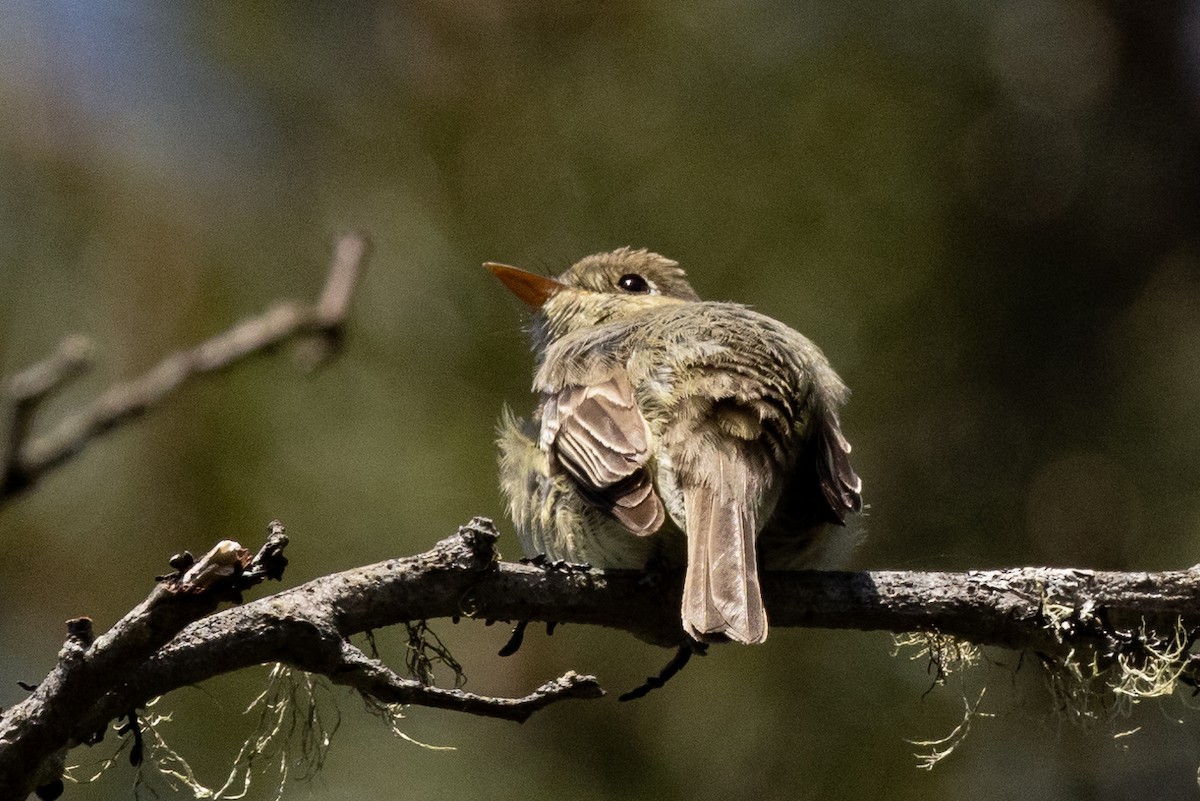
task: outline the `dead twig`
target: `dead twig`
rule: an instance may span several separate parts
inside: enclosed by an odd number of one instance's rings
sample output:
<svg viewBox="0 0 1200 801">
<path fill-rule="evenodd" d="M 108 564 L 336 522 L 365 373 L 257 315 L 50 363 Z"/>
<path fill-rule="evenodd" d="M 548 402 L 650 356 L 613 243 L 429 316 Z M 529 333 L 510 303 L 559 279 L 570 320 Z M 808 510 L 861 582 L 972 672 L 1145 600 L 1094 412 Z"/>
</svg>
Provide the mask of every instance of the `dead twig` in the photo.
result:
<svg viewBox="0 0 1200 801">
<path fill-rule="evenodd" d="M 307 367 L 314 367 L 335 352 L 343 337 L 349 303 L 369 256 L 370 244 L 363 234 L 349 234 L 338 240 L 322 294 L 314 305 L 280 301 L 265 311 L 195 346 L 170 355 L 139 377 L 115 384 L 88 405 L 60 421 L 47 435 L 30 438 L 32 423 L 38 404 L 90 364 L 90 346 L 80 337 L 67 338 L 53 356 L 3 382 L 10 421 L 0 453 L 0 504 L 35 485 L 45 474 L 76 456 L 94 439 L 126 423 L 165 400 L 189 379 L 227 369 L 253 355 L 269 351 L 288 340 L 298 340 L 298 358 Z"/>
</svg>

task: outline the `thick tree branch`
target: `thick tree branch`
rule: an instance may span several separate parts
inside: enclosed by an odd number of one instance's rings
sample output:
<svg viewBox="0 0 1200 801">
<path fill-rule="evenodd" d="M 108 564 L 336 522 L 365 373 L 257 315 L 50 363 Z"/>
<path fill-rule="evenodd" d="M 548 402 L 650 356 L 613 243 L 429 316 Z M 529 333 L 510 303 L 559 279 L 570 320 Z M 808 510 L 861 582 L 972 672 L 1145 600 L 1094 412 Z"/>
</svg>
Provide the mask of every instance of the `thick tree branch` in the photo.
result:
<svg viewBox="0 0 1200 801">
<path fill-rule="evenodd" d="M 277 661 L 333 679 L 383 703 L 417 704 L 520 721 L 552 701 L 602 695 L 595 678 L 570 673 L 520 699 L 501 699 L 430 687 L 402 676 L 347 642 L 352 635 L 404 622 L 447 617 L 581 623 L 614 627 L 663 646 L 683 643 L 678 611 L 681 586 L 678 577 L 648 586 L 640 572 L 566 570 L 498 562 L 494 548 L 497 533 L 489 520 L 478 518 L 426 553 L 340 572 L 216 614 L 207 614 L 219 598 L 233 597 L 240 588 L 218 582 L 278 575 L 281 544 L 263 550 L 253 563 L 233 544 L 223 543 L 194 565 L 174 560 L 181 572 L 95 643 L 76 633 L 64 648 L 59 664 L 27 701 L 8 711 L 0 723 L 0 798 L 32 781 L 29 766 L 45 763 L 64 747 L 86 741 L 109 721 L 172 690 L 248 666 Z M 930 633 L 1038 653 L 1051 665 L 1069 658 L 1104 661 L 1133 656 L 1184 632 L 1189 643 L 1200 621 L 1200 570 L 1130 574 L 1040 567 L 958 573 L 918 573 L 902 571 L 768 573 L 762 582 L 772 625 Z M 1179 657 L 1188 676 L 1196 669 L 1184 646 Z M 261 567 L 268 553 L 276 554 L 275 569 Z"/>
<path fill-rule="evenodd" d="M 313 305 L 283 302 L 193 347 L 172 354 L 138 378 L 115 384 L 89 405 L 67 417 L 45 436 L 29 439 L 31 424 L 37 404 L 88 365 L 90 347 L 79 337 L 68 338 L 53 356 L 5 381 L 3 402 L 10 408 L 8 429 L 0 453 L 0 504 L 34 485 L 43 475 L 74 457 L 93 439 L 125 423 L 157 405 L 193 377 L 224 370 L 253 355 L 271 350 L 287 340 L 301 340 L 300 358 L 307 366 L 315 366 L 337 348 L 343 335 L 350 298 L 365 265 L 370 250 L 366 237 L 351 233 L 338 241 L 321 298 Z"/>
</svg>

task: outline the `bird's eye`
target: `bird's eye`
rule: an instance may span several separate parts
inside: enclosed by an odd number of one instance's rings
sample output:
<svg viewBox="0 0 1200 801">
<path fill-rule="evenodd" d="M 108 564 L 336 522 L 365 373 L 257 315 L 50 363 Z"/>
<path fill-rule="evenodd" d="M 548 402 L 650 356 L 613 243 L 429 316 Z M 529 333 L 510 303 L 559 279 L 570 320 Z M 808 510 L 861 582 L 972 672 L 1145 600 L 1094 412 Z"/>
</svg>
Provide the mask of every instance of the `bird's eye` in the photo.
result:
<svg viewBox="0 0 1200 801">
<path fill-rule="evenodd" d="M 631 273 L 621 276 L 618 282 L 618 286 L 623 290 L 631 293 L 648 294 L 651 290 L 650 284 L 643 276 Z"/>
</svg>

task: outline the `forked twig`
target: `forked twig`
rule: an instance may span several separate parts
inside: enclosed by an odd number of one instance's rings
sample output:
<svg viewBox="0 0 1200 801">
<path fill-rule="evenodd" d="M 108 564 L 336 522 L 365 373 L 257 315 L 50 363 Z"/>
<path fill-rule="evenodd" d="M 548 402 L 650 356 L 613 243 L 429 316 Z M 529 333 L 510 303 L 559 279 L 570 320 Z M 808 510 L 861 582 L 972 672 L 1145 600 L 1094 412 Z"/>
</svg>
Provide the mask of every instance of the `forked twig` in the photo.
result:
<svg viewBox="0 0 1200 801">
<path fill-rule="evenodd" d="M 0 466 L 0 504 L 34 485 L 41 477 L 81 452 L 92 440 L 124 424 L 157 405 L 192 378 L 224 370 L 256 354 L 266 352 L 288 340 L 300 340 L 299 358 L 308 368 L 317 365 L 335 352 L 343 336 L 349 303 L 369 256 L 370 244 L 365 235 L 356 233 L 343 236 L 337 243 L 323 291 L 315 305 L 284 301 L 190 348 L 173 353 L 140 376 L 113 385 L 92 402 L 61 420 L 47 435 L 30 437 L 34 414 L 40 402 L 89 365 L 90 347 L 81 337 L 69 337 L 50 358 L 4 381 L 5 396 L 10 410 Z"/>
</svg>

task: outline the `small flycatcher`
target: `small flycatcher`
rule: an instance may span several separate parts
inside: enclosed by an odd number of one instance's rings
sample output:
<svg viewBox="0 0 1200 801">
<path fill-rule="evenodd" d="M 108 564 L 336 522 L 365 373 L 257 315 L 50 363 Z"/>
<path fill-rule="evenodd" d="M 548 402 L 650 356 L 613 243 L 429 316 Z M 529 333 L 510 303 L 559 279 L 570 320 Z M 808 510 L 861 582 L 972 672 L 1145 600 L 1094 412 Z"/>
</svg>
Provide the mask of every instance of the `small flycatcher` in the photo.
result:
<svg viewBox="0 0 1200 801">
<path fill-rule="evenodd" d="M 526 423 L 506 410 L 500 428 L 501 483 L 526 554 L 586 563 L 599 568 L 644 568 L 651 560 L 687 566 L 681 612 L 684 630 L 698 641 L 764 642 L 769 630 L 758 579 L 759 566 L 788 567 L 801 563 L 830 524 L 843 525 L 847 514 L 861 510 L 861 482 L 849 463 L 850 446 L 840 430 L 838 411 L 848 392 L 818 347 L 788 326 L 739 304 L 700 301 L 676 262 L 645 250 L 622 249 L 585 258 L 554 279 L 498 264 L 484 265 L 533 310 L 532 336 L 538 363 L 532 389 L 540 398 L 534 417 Z"/>
</svg>

